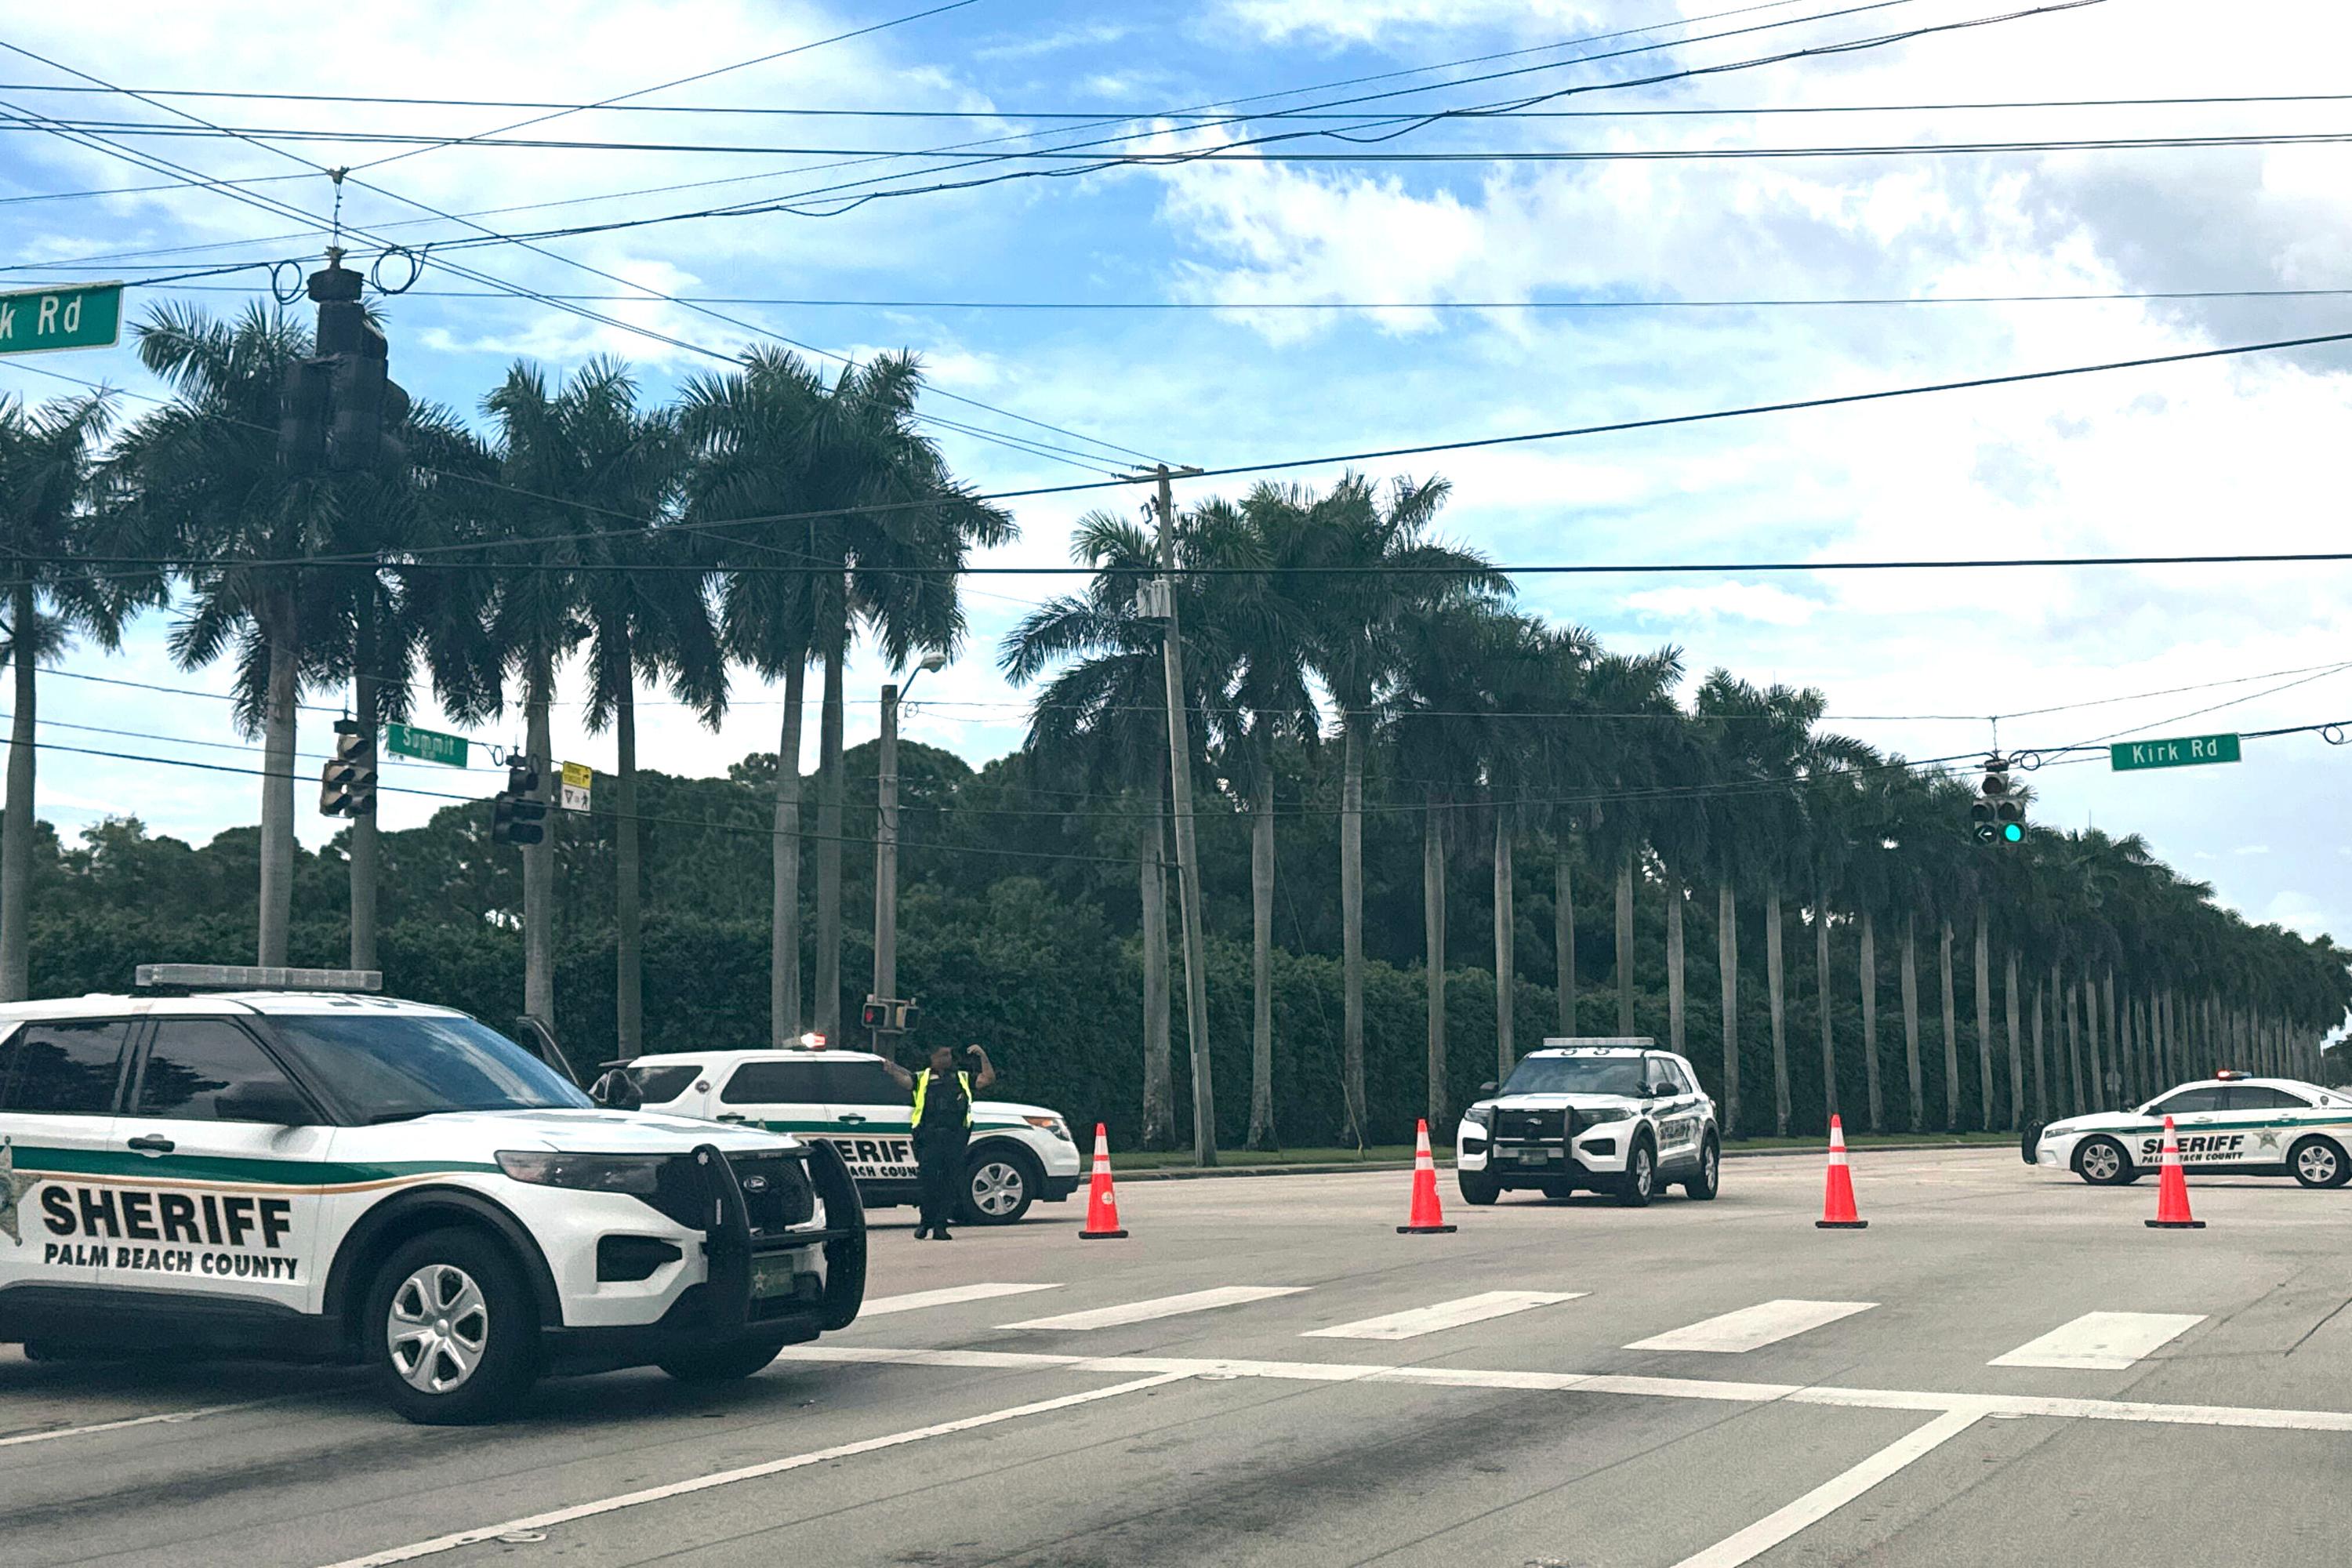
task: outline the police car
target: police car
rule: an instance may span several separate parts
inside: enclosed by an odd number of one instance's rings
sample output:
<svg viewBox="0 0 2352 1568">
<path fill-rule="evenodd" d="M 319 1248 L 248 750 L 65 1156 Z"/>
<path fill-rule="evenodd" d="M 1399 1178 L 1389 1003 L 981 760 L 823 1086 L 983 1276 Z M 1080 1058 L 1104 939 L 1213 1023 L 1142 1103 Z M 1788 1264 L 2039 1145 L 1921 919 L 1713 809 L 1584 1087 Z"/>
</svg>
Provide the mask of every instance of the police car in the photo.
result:
<svg viewBox="0 0 2352 1568">
<path fill-rule="evenodd" d="M 1680 1183 L 1692 1199 L 1710 1200 L 1717 1191 L 1720 1153 L 1717 1111 L 1685 1058 L 1660 1049 L 1647 1037 L 1552 1038 L 1520 1060 L 1504 1083 L 1482 1085 L 1482 1098 L 1464 1113 L 1456 1132 L 1456 1173 L 1462 1196 L 1472 1205 L 1491 1205 L 1506 1190 L 1534 1188 L 1552 1198 L 1564 1198 L 1580 1188 L 1612 1193 L 1628 1206 L 1644 1205 L 1664 1185 Z"/>
<path fill-rule="evenodd" d="M 149 1350 L 226 1352 L 366 1364 L 389 1404 L 414 1421 L 451 1424 L 491 1418 L 514 1404 L 540 1373 L 653 1363 L 688 1382 L 745 1377 L 792 1344 L 853 1321 L 864 1299 L 866 1235 L 856 1188 L 833 1152 L 767 1131 L 596 1108 L 566 1073 L 462 1012 L 373 995 L 375 973 L 169 965 L 139 966 L 149 993 L 0 1005 L 0 1339 L 41 1358 Z"/>
<path fill-rule="evenodd" d="M 597 1089 L 609 1104 L 634 1101 L 649 1110 L 729 1123 L 752 1124 L 828 1144 L 842 1155 L 867 1208 L 915 1204 L 919 1198 L 909 1094 L 888 1076 L 878 1055 L 816 1047 L 813 1048 L 704 1051 L 645 1055 L 615 1066 L 629 1086 L 617 1100 L 612 1079 L 600 1079 Z M 1082 1162 L 1063 1116 L 1041 1106 L 978 1099 L 971 1105 L 971 1139 L 959 1205 L 964 1224 L 1006 1225 L 1021 1220 L 1034 1201 L 1064 1202 L 1079 1184 Z"/>
<path fill-rule="evenodd" d="M 2179 1086 L 2133 1110 L 2071 1117 L 2029 1131 L 2022 1152 L 2027 1162 L 2043 1169 L 2073 1172 L 2095 1185 L 2134 1183 L 2159 1166 L 2164 1117 L 2173 1118 L 2184 1167 L 2252 1175 L 2292 1175 L 2304 1186 L 2333 1188 L 2352 1179 L 2352 1100 L 2343 1092 L 2293 1079 L 2252 1077 L 2224 1070 L 2211 1079 Z"/>
</svg>

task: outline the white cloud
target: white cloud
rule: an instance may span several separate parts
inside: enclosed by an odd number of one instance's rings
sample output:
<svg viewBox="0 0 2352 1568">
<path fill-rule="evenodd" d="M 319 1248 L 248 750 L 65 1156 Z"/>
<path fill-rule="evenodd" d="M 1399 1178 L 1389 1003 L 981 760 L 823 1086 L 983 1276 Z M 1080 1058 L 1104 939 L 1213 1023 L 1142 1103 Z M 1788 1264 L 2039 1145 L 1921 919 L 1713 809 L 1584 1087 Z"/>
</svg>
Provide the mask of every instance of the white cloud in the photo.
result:
<svg viewBox="0 0 2352 1568">
<path fill-rule="evenodd" d="M 1526 31 L 1540 30 L 1564 37 L 1590 29 L 1595 8 L 1559 0 L 1226 0 L 1221 10 L 1225 16 L 1276 44 L 1304 37 L 1329 43 L 1374 43 L 1395 34 L 1508 26 Z"/>
<path fill-rule="evenodd" d="M 1769 584 L 1728 582 L 1715 584 L 1681 586 L 1639 591 L 1625 595 L 1627 606 L 1650 617 L 1670 621 L 1732 619 L 1787 626 L 1803 626 L 1823 607 L 1822 604 Z"/>
</svg>

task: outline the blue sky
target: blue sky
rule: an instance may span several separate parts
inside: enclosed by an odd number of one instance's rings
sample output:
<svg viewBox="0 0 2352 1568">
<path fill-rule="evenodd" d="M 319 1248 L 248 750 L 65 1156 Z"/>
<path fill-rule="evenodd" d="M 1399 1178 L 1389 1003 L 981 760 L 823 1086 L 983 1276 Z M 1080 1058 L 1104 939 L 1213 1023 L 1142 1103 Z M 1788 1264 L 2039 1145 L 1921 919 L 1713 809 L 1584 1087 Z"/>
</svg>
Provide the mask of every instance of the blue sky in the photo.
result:
<svg viewBox="0 0 2352 1568">
<path fill-rule="evenodd" d="M 2352 300 L 2323 297 L 1864 307 L 1654 307 L 1660 301 L 2352 288 L 2351 150 L 2326 145 L 1846 158 L 1512 163 L 1199 162 L 880 200 L 837 217 L 778 213 L 568 237 L 546 248 L 667 294 L 922 303 L 717 306 L 740 325 L 653 298 L 591 308 L 724 356 L 772 334 L 849 354 L 913 348 L 940 388 L 1078 434 L 1077 440 L 942 400 L 932 414 L 1087 452 L 1085 467 L 941 430 L 960 473 L 992 490 L 1072 481 L 1135 452 L 1211 468 L 2154 354 L 2352 327 Z M 517 135 L 839 150 L 788 153 L 437 148 L 357 176 L 453 213 L 572 203 L 481 217 L 501 232 L 668 212 L 874 176 L 912 184 L 927 159 L 808 166 L 1039 130 L 1022 111 L 1097 111 L 1129 122 L 1005 147 L 1121 134 L 1166 151 L 1297 125 L 1198 126 L 1169 113 L 1262 94 L 1256 112 L 1412 87 L 1396 104 L 1451 108 L 1994 15 L 2005 6 L 1914 0 L 1834 18 L 1835 5 L 1728 5 L 1417 0 L 1226 0 L 1111 6 L 984 1 L 655 95 L 646 104 L 951 110 L 951 120 L 592 112 Z M 1373 467 L 1454 479 L 1446 530 L 1507 563 L 2074 553 L 2337 547 L 2347 360 L 2327 353 L 2218 363 Z M 2343 567 L 1527 579 L 1527 602 L 1624 646 L 1679 645 L 1692 666 L 1822 687 L 1842 728 L 1916 756 L 1979 752 L 1999 737 L 2011 746 L 2352 718 Z M 1560 100 L 1553 109 L 1718 109 L 1744 114 L 1455 121 L 1381 145 L 1380 153 L 1642 150 L 2334 132 L 2351 105 L 2322 103 L 1782 113 L 1753 111 L 1996 100 L 2332 92 L 2352 22 L 2307 5 L 2250 4 L 2223 36 L 2180 0 L 2108 3 L 1862 51 Z M 95 26 L 70 7 L 11 19 L 0 38 L 121 85 L 587 102 L 921 9 L 690 0 L 476 5 L 387 0 L 321 29 L 313 7 L 121 0 Z M 2044 819 L 2147 834 L 2159 852 L 2254 918 L 2352 932 L 2347 752 L 2303 737 L 2251 743 L 2240 767 L 2127 776 L 2076 765 L 2038 774 Z M 205 190 L 0 204 L 0 258 L 22 282 L 317 254 L 320 232 Z M 482 287 L 430 260 L 415 289 L 386 303 L 396 376 L 414 392 L 468 411 L 518 355 L 563 372 L 596 352 L 626 355 L 660 399 L 709 355 L 513 297 L 439 297 Z M 66 831 L 133 807 L 157 828 L 198 839 L 255 815 L 250 779 L 47 752 L 37 808 Z M 974 584 L 971 644 L 918 689 L 907 733 L 982 761 L 1019 743 L 1023 699 L 992 673 L 996 640 L 1054 581 L 1018 575 Z M 170 743 L 54 729 L 43 740 L 248 766 L 221 701 L 63 677 L 47 684 L 47 719 L 173 736 Z M 478 135 L 528 110 L 179 100 L 223 124 Z M 774 696 L 747 678 L 716 736 L 649 694 L 641 752 L 651 764 L 705 773 L 775 742 Z M 154 184 L 99 153 L 16 128 L 0 132 L 0 197 Z M 971 300 L 1118 304 L 1616 301 L 1614 309 L 1034 310 L 950 308 Z M 1000 565 L 1060 564 L 1076 515 L 1135 498 L 1110 492 L 1024 502 Z M 88 119 L 170 121 L 130 99 L 29 91 L 73 78 L 12 54 L 0 104 Z M 151 616 L 117 658 L 79 649 L 61 669 L 216 692 L 222 674 L 173 670 Z M 498 245 L 446 258 L 538 291 L 627 293 L 557 258 Z M 142 144 L 215 179 L 299 171 L 244 142 L 204 137 Z M 466 233 L 382 195 L 352 191 L 346 220 L 412 244 Z M 121 351 L 47 357 L 37 368 L 156 391 Z M 871 733 L 878 663 L 852 668 L 851 742 Z M 183 296 L 231 312 L 266 274 L 247 271 Z M 257 189 L 316 215 L 330 193 L 314 173 Z M 386 782 L 487 794 L 496 777 L 422 769 Z M 403 146 L 285 142 L 320 163 L 362 163 Z M 0 387 L 37 400 L 71 388 L 2 360 Z M 612 749 L 566 716 L 558 750 L 596 766 Z M 320 692 L 301 747 L 321 752 L 335 696 Z M 419 821 L 436 801 L 385 795 L 387 825 Z"/>
</svg>

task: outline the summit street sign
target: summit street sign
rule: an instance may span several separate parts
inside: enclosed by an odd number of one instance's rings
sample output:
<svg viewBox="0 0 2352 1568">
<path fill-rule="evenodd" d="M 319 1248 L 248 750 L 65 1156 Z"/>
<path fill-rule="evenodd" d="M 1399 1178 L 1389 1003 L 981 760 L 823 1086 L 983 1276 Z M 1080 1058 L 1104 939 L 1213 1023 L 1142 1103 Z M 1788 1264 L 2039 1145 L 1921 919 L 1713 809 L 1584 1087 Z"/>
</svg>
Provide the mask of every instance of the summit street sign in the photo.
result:
<svg viewBox="0 0 2352 1568">
<path fill-rule="evenodd" d="M 2211 735 L 2110 744 L 2112 771 L 2132 771 L 2216 763 L 2234 763 L 2241 761 L 2241 738 L 2236 732 Z"/>
<path fill-rule="evenodd" d="M 119 341 L 122 284 L 104 283 L 0 294 L 0 355 L 112 346 Z"/>
</svg>

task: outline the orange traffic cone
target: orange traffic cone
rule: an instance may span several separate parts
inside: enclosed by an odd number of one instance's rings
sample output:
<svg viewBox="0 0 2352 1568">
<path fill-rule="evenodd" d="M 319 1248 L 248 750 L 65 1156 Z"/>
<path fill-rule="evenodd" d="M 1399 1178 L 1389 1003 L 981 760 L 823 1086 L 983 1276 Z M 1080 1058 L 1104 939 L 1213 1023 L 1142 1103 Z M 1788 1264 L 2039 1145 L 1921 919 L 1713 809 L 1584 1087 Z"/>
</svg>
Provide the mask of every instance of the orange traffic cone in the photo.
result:
<svg viewBox="0 0 2352 1568">
<path fill-rule="evenodd" d="M 1823 1217 L 1816 1222 L 1818 1228 L 1866 1228 L 1868 1222 L 1859 1218 L 1854 1197 L 1841 1118 L 1833 1114 L 1831 1119 Z"/>
<path fill-rule="evenodd" d="M 1443 1222 L 1426 1119 L 1419 1121 L 1409 1218 L 1409 1224 L 1396 1227 L 1399 1234 L 1430 1234 L 1455 1232 L 1456 1226 Z"/>
<path fill-rule="evenodd" d="M 1108 1150 L 1107 1128 L 1098 1121 L 1096 1131 L 1087 1220 L 1079 1235 L 1081 1239 L 1111 1239 L 1127 1237 L 1129 1232 L 1120 1227 Z"/>
<path fill-rule="evenodd" d="M 2204 1222 L 2192 1218 L 2188 1193 L 2173 1119 L 2168 1115 L 2164 1120 L 2164 1139 L 2160 1157 L 2158 1217 L 2143 1222 L 2149 1228 L 2204 1228 Z"/>
</svg>

